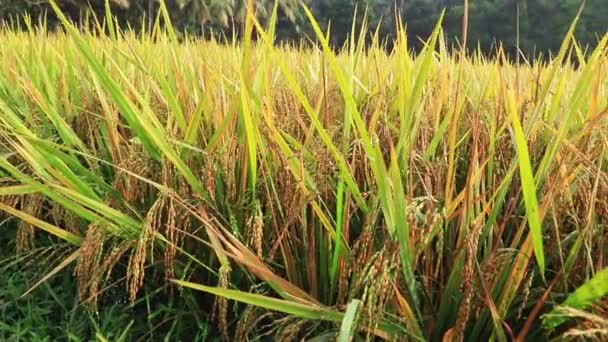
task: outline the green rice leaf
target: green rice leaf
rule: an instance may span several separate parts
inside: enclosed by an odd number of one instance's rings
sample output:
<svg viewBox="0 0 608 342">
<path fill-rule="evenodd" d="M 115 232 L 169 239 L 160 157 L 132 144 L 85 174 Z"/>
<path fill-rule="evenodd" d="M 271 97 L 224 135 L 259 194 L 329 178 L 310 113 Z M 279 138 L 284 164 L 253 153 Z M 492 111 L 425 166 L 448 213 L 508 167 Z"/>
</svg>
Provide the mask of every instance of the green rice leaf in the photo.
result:
<svg viewBox="0 0 608 342">
<path fill-rule="evenodd" d="M 593 277 L 578 288 L 559 306 L 543 317 L 543 326 L 551 331 L 564 323 L 569 319 L 561 313 L 561 308 L 566 307 L 582 310 L 597 302 L 608 295 L 608 268 L 606 268 L 597 273 Z"/>
</svg>

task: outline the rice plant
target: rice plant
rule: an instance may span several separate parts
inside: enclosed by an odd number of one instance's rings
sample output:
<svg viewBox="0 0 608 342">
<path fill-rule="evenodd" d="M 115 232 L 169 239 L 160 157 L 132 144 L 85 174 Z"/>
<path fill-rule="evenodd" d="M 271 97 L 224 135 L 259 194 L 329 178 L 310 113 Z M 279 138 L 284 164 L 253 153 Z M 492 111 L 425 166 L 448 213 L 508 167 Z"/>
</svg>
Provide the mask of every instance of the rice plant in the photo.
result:
<svg viewBox="0 0 608 342">
<path fill-rule="evenodd" d="M 608 254 L 608 35 L 586 56 L 574 37 L 575 19 L 558 54 L 549 61 L 510 61 L 500 49 L 493 59 L 474 51 L 449 52 L 439 22 L 419 55 L 410 52 L 402 23 L 394 49 L 387 51 L 377 34 L 369 40 L 355 24 L 350 41 L 338 52 L 330 48 L 327 35 L 305 8 L 317 36 L 314 46 L 276 45 L 273 37 L 277 6 L 267 28 L 258 23 L 250 5 L 242 41 L 204 41 L 177 36 L 163 6 L 155 25 L 139 32 L 118 27 L 114 21 L 93 20 L 95 29 L 77 29 L 55 8 L 65 27 L 61 32 L 47 33 L 42 22 L 23 32 L 7 27 L 0 30 L 0 204 L 2 219 L 18 228 L 14 236 L 19 254 L 36 251 L 39 236 L 49 237 L 66 252 L 50 264 L 29 292 L 68 268 L 78 283 L 78 301 L 90 308 L 98 307 L 110 280 L 117 279 L 132 303 L 142 300 L 145 284 L 163 283 L 164 299 L 187 296 L 198 319 L 213 322 L 216 334 L 226 340 L 254 340 L 269 336 L 277 340 L 499 340 L 549 339 L 565 334 L 571 339 L 608 337 L 608 287 L 606 261 Z"/>
</svg>

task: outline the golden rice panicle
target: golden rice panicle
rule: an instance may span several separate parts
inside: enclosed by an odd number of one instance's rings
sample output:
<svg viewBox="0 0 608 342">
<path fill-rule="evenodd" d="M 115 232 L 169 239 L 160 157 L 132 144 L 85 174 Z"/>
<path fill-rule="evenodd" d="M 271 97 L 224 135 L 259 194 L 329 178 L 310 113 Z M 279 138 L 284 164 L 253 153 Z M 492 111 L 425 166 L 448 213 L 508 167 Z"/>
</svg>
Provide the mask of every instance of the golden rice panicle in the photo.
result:
<svg viewBox="0 0 608 342">
<path fill-rule="evenodd" d="M 162 219 L 163 211 L 168 201 L 167 196 L 161 194 L 149 210 L 141 234 L 136 242 L 136 246 L 132 252 L 128 263 L 127 276 L 128 291 L 131 302 L 135 302 L 138 293 L 144 282 L 145 269 L 146 265 L 146 258 L 148 255 L 148 250 L 153 248 L 153 242 L 156 234 L 159 230 L 162 224 Z"/>
<path fill-rule="evenodd" d="M 92 306 L 96 306 L 98 297 L 100 293 L 99 288 L 102 276 L 100 267 L 106 235 L 102 225 L 93 223 L 87 229 L 87 233 L 80 247 L 80 253 L 75 270 L 75 274 L 79 283 L 79 297 L 80 301 L 88 301 Z"/>
<path fill-rule="evenodd" d="M 25 221 L 21 221 L 18 226 L 16 243 L 17 247 L 17 253 L 25 252 L 34 248 L 35 228 L 32 224 Z M 23 211 L 35 217 L 39 217 L 43 209 L 44 197 L 38 194 L 22 196 L 20 200 Z"/>
<path fill-rule="evenodd" d="M 262 215 L 262 210 L 259 202 L 256 202 L 253 215 L 249 218 L 248 223 L 248 228 L 247 235 L 249 236 L 248 243 L 249 247 L 254 251 L 259 258 L 263 258 L 263 252 L 264 230 L 264 221 Z"/>
<path fill-rule="evenodd" d="M 223 341 L 227 341 L 230 340 L 228 321 L 228 306 L 229 302 L 228 299 L 221 297 L 217 297 L 215 300 L 215 313 L 217 313 L 217 317 L 219 328 L 221 332 Z M 230 283 L 230 278 L 231 268 L 229 264 L 220 266 L 218 286 L 220 288 L 227 289 Z"/>
</svg>

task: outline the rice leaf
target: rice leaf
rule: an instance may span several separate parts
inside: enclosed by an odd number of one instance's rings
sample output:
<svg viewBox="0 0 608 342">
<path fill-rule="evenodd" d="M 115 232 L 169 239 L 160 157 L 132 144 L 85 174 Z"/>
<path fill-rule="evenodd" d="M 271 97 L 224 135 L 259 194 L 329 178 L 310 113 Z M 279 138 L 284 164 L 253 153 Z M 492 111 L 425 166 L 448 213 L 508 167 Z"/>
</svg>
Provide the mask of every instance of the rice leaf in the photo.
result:
<svg viewBox="0 0 608 342">
<path fill-rule="evenodd" d="M 562 308 L 565 307 L 582 310 L 586 309 L 590 306 L 608 295 L 608 267 L 599 272 L 569 295 L 564 302 L 549 313 L 543 316 L 543 326 L 547 329 L 552 330 L 567 322 L 568 318 L 562 314 Z"/>
</svg>

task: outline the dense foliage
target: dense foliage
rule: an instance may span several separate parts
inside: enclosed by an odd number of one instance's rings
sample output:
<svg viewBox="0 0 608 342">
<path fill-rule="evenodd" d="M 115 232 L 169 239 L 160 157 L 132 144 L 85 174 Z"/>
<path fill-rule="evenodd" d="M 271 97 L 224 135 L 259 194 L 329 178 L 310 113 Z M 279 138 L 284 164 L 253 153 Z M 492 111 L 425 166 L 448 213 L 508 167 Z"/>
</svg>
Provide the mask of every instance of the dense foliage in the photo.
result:
<svg viewBox="0 0 608 342">
<path fill-rule="evenodd" d="M 394 49 L 386 51 L 378 35 L 369 41 L 359 35 L 337 54 L 310 13 L 306 14 L 321 48 L 274 46 L 274 20 L 265 29 L 248 14 L 241 40 L 203 41 L 181 36 L 158 22 L 143 35 L 118 29 L 112 21 L 78 29 L 57 11 L 65 30 L 51 34 L 42 30 L 0 30 L 0 248 L 3 259 L 0 264 L 0 340 L 118 340 L 151 339 L 232 340 L 329 341 L 380 340 L 541 340 L 553 337 L 601 339 L 608 336 L 608 135 L 608 35 L 585 57 L 569 30 L 556 57 L 547 63 L 511 63 L 502 52 L 490 60 L 481 54 L 450 53 L 439 25 L 429 33 L 425 50 L 412 55 L 404 30 L 397 31 Z M 254 25 L 258 41 L 252 44 Z"/>
<path fill-rule="evenodd" d="M 468 45 L 472 48 L 479 46 L 486 52 L 494 51 L 499 41 L 510 55 L 515 55 L 518 37 L 520 49 L 528 56 L 556 52 L 567 29 L 580 5 L 580 1 L 566 0 L 470 0 L 469 36 Z M 370 33 L 380 24 L 382 36 L 390 43 L 394 40 L 397 30 L 395 14 L 399 15 L 407 26 L 410 47 L 420 49 L 422 45 L 420 38 L 428 36 L 444 8 L 446 12 L 444 28 L 450 45 L 457 43 L 462 34 L 463 1 L 447 0 L 304 0 L 325 29 L 331 21 L 331 43 L 335 46 L 341 46 L 350 34 L 354 12 L 357 7 L 360 18 L 367 8 Z M 247 0 L 166 0 L 173 22 L 180 31 L 195 34 L 207 32 L 225 33 L 229 36 L 241 30 Z M 576 35 L 580 45 L 594 47 L 599 37 L 608 31 L 608 7 L 605 0 L 587 0 Z M 291 41 L 314 35 L 303 13 L 298 0 L 280 0 L 280 17 L 277 23 L 277 39 Z M 115 14 L 123 25 L 129 24 L 137 28 L 146 23 L 151 24 L 158 10 L 159 2 L 152 0 L 111 0 Z M 29 13 L 36 17 L 43 13 L 48 13 L 49 6 L 45 1 L 9 0 L 0 0 L 0 20 Z M 63 10 L 76 21 L 87 15 L 90 9 L 99 16 L 104 16 L 104 0 L 60 0 Z M 267 18 L 274 4 L 274 0 L 256 0 L 259 17 Z M 52 15 L 51 22 L 57 22 Z"/>
</svg>

